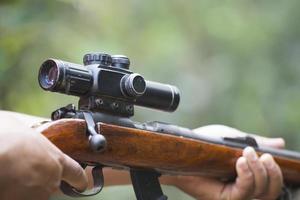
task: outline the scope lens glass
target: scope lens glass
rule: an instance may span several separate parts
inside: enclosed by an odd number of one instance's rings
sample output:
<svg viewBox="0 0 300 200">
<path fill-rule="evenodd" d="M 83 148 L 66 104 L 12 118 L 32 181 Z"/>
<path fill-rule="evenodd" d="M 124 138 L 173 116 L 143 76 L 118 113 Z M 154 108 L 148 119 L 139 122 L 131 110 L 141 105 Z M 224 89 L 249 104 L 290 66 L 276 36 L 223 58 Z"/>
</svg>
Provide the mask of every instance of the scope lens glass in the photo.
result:
<svg viewBox="0 0 300 200">
<path fill-rule="evenodd" d="M 140 76 L 136 76 L 133 80 L 133 86 L 135 90 L 139 93 L 143 93 L 144 92 L 146 88 L 146 84 L 144 78 Z"/>
<path fill-rule="evenodd" d="M 55 63 L 54 63 L 50 61 L 48 63 L 47 61 L 42 65 L 39 76 L 39 81 L 42 88 L 47 89 L 51 89 L 54 87 L 58 80 L 59 72 L 58 68 Z"/>
</svg>

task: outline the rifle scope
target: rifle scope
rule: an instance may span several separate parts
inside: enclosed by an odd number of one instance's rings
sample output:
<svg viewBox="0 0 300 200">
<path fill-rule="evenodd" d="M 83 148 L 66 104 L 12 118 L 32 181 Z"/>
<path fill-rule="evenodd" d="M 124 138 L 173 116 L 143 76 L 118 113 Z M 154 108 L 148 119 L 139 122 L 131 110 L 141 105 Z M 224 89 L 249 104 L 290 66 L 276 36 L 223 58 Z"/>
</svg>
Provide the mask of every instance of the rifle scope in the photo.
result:
<svg viewBox="0 0 300 200">
<path fill-rule="evenodd" d="M 81 65 L 54 59 L 49 59 L 43 62 L 40 68 L 38 78 L 40 86 L 45 90 L 53 92 L 58 92 L 70 95 L 80 96 L 80 98 L 97 97 L 101 97 L 127 103 L 171 112 L 176 110 L 180 100 L 180 96 L 178 88 L 174 86 L 145 80 L 142 76 L 129 70 L 130 61 L 126 56 L 118 55 L 110 56 L 109 54 L 99 53 L 89 53 L 84 56 L 83 61 L 84 65 Z"/>
</svg>

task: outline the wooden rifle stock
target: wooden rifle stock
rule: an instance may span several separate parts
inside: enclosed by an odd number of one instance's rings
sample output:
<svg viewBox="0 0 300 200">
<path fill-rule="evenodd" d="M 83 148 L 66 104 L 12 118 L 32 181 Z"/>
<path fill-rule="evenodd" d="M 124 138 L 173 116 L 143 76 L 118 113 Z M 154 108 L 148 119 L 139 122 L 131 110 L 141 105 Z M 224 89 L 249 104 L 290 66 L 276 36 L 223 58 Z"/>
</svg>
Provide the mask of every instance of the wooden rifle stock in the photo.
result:
<svg viewBox="0 0 300 200">
<path fill-rule="evenodd" d="M 106 166 L 120 167 L 125 169 L 136 168 L 154 169 L 164 174 L 197 175 L 216 178 L 224 180 L 232 180 L 236 177 L 235 166 L 236 161 L 242 154 L 242 148 L 233 147 L 211 143 L 195 139 L 187 138 L 161 133 L 125 127 L 103 123 L 98 123 L 98 131 L 107 139 L 107 147 L 102 153 L 92 151 L 89 145 L 86 134 L 86 125 L 84 120 L 78 119 L 62 119 L 47 123 L 38 128 L 48 139 L 64 152 L 76 160 L 81 162 L 94 163 L 100 163 Z M 285 182 L 287 184 L 295 186 L 300 186 L 300 160 L 278 155 L 273 155 L 282 170 Z M 259 154 L 265 153 L 257 149 Z"/>
</svg>

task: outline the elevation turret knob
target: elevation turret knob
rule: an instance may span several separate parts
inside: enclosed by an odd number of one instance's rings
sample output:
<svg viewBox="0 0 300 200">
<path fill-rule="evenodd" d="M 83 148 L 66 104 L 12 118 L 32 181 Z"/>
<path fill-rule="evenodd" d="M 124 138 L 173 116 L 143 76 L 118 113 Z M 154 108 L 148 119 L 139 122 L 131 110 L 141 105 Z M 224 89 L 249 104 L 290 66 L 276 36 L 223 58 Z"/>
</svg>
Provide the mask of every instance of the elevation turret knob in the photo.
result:
<svg viewBox="0 0 300 200">
<path fill-rule="evenodd" d="M 110 66 L 112 62 L 112 58 L 109 54 L 103 53 L 89 53 L 84 55 L 83 60 L 84 65 L 99 64 L 101 66 Z"/>
</svg>

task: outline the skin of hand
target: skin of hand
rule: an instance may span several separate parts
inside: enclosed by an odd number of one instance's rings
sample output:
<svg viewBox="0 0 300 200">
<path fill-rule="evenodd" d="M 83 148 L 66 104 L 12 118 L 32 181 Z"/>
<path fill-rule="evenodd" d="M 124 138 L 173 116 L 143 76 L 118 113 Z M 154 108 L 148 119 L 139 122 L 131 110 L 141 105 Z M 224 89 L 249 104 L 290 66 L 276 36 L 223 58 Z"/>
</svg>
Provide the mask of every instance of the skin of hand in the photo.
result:
<svg viewBox="0 0 300 200">
<path fill-rule="evenodd" d="M 41 119 L 30 117 L 12 112 L 0 111 L 0 117 L 1 121 L 0 130 L 0 189 L 1 187 L 0 199 L 7 200 L 29 199 L 32 200 L 47 200 L 53 192 L 59 189 L 60 181 L 64 180 L 79 190 L 85 190 L 88 184 L 88 182 L 86 174 L 79 164 L 63 153 L 42 135 L 31 128 L 28 125 Z"/>
<path fill-rule="evenodd" d="M 281 171 L 279 167 L 274 160 L 272 156 L 268 154 L 263 154 L 259 158 L 252 147 L 246 147 L 243 152 L 243 156 L 238 159 L 236 163 L 237 179 L 232 183 L 225 183 L 214 179 L 195 176 L 162 176 L 159 181 L 163 184 L 176 186 L 183 191 L 197 199 L 206 200 L 246 200 L 250 199 L 275 200 L 280 195 L 283 184 L 283 179 Z M 221 137 L 228 136 L 232 137 L 250 135 L 235 129 L 221 125 L 210 125 L 195 129 L 195 132 L 202 135 L 213 137 Z M 104 170 L 105 184 L 109 185 L 130 184 L 130 179 L 129 174 L 123 171 L 117 170 L 113 170 L 108 168 Z M 277 148 L 284 148 L 285 144 L 283 139 L 277 138 L 272 139 L 253 135 L 256 139 L 259 145 Z"/>
<path fill-rule="evenodd" d="M 263 154 L 259 158 L 252 147 L 248 147 L 243 150 L 243 155 L 237 160 L 236 165 L 237 177 L 234 183 L 225 183 L 214 179 L 194 176 L 179 176 L 167 178 L 166 182 L 174 185 L 197 199 L 210 200 L 246 200 L 250 199 L 275 200 L 280 195 L 283 184 L 283 177 L 280 169 L 270 154 Z M 247 134 L 236 129 L 220 125 L 212 125 L 194 129 L 198 134 L 209 135 L 214 137 L 235 136 L 244 136 Z M 284 148 L 285 144 L 283 139 L 279 138 L 266 138 L 258 136 L 253 136 L 257 139 L 258 145 L 279 148 Z"/>
</svg>

